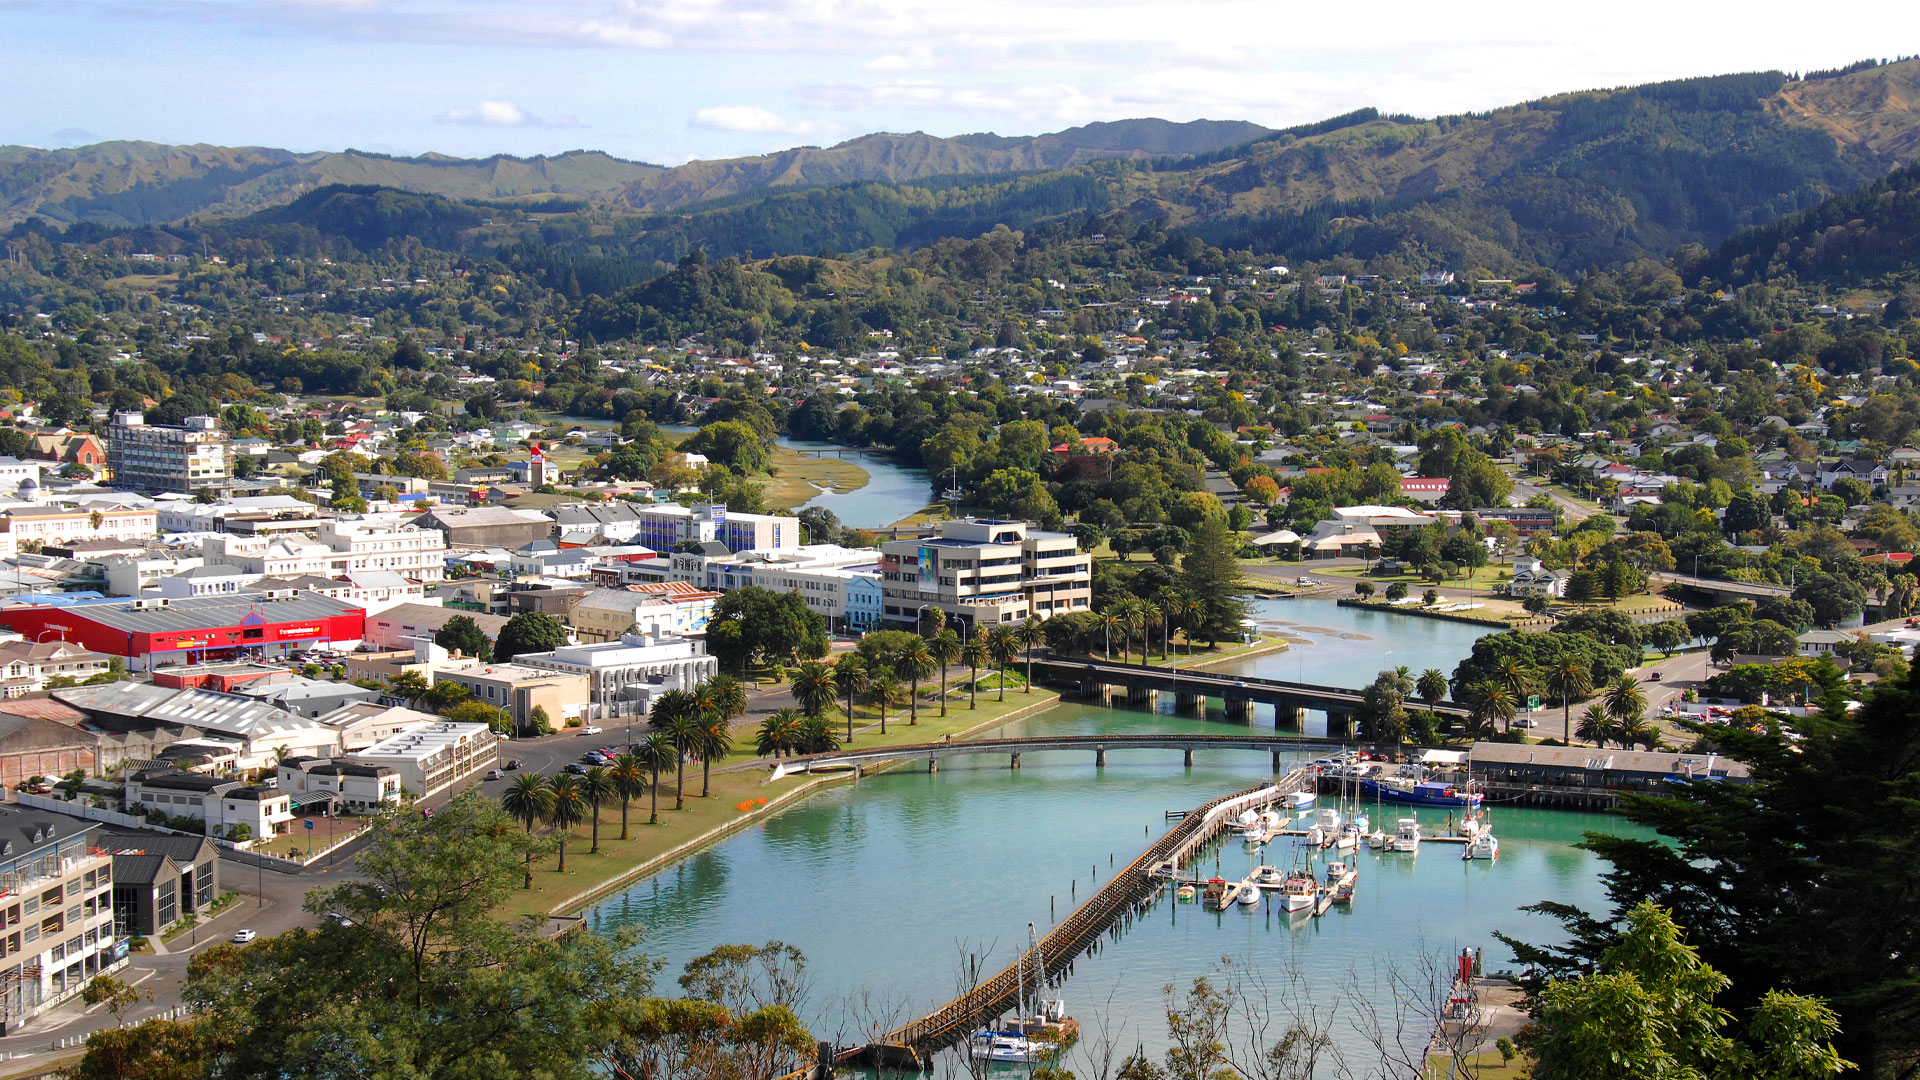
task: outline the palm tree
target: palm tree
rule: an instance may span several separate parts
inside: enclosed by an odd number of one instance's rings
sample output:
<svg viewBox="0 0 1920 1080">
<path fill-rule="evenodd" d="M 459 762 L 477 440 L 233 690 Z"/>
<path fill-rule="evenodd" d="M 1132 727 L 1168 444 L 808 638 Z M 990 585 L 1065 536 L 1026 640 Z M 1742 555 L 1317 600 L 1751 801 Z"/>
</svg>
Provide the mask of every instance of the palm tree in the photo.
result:
<svg viewBox="0 0 1920 1080">
<path fill-rule="evenodd" d="M 1511 730 L 1511 723 L 1516 711 L 1516 705 L 1511 692 L 1505 684 L 1497 679 L 1486 679 L 1475 683 L 1469 689 L 1469 699 L 1474 723 L 1482 732 L 1491 732 L 1496 721 L 1506 730 Z"/>
<path fill-rule="evenodd" d="M 936 664 L 925 638 L 916 637 L 904 645 L 892 658 L 893 667 L 898 674 L 908 679 L 910 683 L 910 727 L 917 724 L 918 680 L 932 673 Z"/>
<path fill-rule="evenodd" d="M 1127 604 L 1127 615 L 1130 627 L 1129 636 L 1135 633 L 1141 634 L 1142 640 L 1141 656 L 1143 665 L 1150 660 L 1150 631 L 1151 623 L 1159 620 L 1160 612 L 1150 604 L 1142 600 L 1133 600 Z"/>
<path fill-rule="evenodd" d="M 784 752 L 792 752 L 797 746 L 802 715 L 798 710 L 783 707 L 770 715 L 759 727 L 756 739 L 756 751 L 762 756 L 772 755 L 778 757 Z"/>
<path fill-rule="evenodd" d="M 943 628 L 928 641 L 929 653 L 939 665 L 941 717 L 945 717 L 948 711 L 947 690 L 947 677 L 948 667 L 961 657 L 963 647 L 958 634 L 952 628 Z"/>
<path fill-rule="evenodd" d="M 747 703 L 744 685 L 736 677 L 717 673 L 695 690 L 704 698 L 704 707 L 723 723 L 746 714 Z"/>
<path fill-rule="evenodd" d="M 837 690 L 845 696 L 846 704 L 847 735 L 846 742 L 851 743 L 854 737 L 853 727 L 854 719 L 853 712 L 855 695 L 868 689 L 870 678 L 865 662 L 857 654 L 849 653 L 839 658 L 833 667 L 833 678 Z"/>
<path fill-rule="evenodd" d="M 1607 714 L 1623 729 L 1643 721 L 1646 706 L 1646 699 L 1638 681 L 1630 675 L 1622 674 L 1607 687 L 1603 699 Z"/>
<path fill-rule="evenodd" d="M 809 718 L 822 718 L 838 696 L 832 668 L 822 662 L 810 660 L 802 663 L 796 669 L 791 682 L 791 693 L 800 710 Z"/>
<path fill-rule="evenodd" d="M 698 727 L 694 743 L 694 751 L 700 759 L 702 774 L 702 799 L 710 796 L 710 767 L 712 761 L 724 757 L 731 750 L 733 739 L 729 725 L 725 719 L 709 714 Z"/>
<path fill-rule="evenodd" d="M 1186 596 L 1181 590 L 1172 586 L 1166 586 L 1156 592 L 1154 600 L 1160 612 L 1163 625 L 1163 659 L 1171 658 L 1171 630 L 1174 622 L 1182 619 Z"/>
<path fill-rule="evenodd" d="M 830 752 L 839 748 L 839 743 L 824 717 L 801 719 L 798 736 L 800 752 L 809 754 Z"/>
<path fill-rule="evenodd" d="M 1515 657 L 1508 656 L 1496 660 L 1492 669 L 1492 677 L 1507 690 L 1517 709 L 1525 702 L 1531 692 L 1533 673 L 1531 667 Z"/>
<path fill-rule="evenodd" d="M 566 842 L 571 829 L 585 819 L 588 804 L 580 777 L 570 774 L 564 774 L 554 778 L 551 783 L 552 803 L 546 814 L 546 821 L 554 828 L 559 845 L 558 872 L 566 873 L 565 858 Z"/>
<path fill-rule="evenodd" d="M 1030 617 L 1016 628 L 1015 633 L 1024 648 L 1027 681 L 1026 692 L 1032 693 L 1032 668 L 1034 647 L 1045 641 L 1045 627 L 1041 620 Z"/>
<path fill-rule="evenodd" d="M 899 703 L 902 689 L 897 678 L 889 672 L 884 672 L 870 681 L 870 689 L 873 699 L 879 708 L 880 735 L 885 736 L 887 711 L 890 705 Z"/>
<path fill-rule="evenodd" d="M 1098 625 L 1105 633 L 1106 647 L 1103 651 L 1103 659 L 1108 661 L 1112 660 L 1111 649 L 1112 637 L 1116 631 L 1121 634 L 1122 654 L 1122 663 L 1125 661 L 1126 650 L 1125 633 L 1128 625 L 1124 612 L 1117 606 L 1097 614 Z"/>
<path fill-rule="evenodd" d="M 551 808 L 553 796 L 548 778 L 531 772 L 517 775 L 501 797 L 501 807 L 508 815 L 524 824 L 529 838 L 535 824 L 545 820 Z M 531 859 L 533 850 L 530 844 L 526 853 L 526 869 L 525 888 L 532 889 Z"/>
<path fill-rule="evenodd" d="M 1616 732 L 1624 748 L 1631 748 L 1637 745 L 1645 745 L 1649 751 L 1658 751 L 1665 748 L 1660 729 L 1643 718 L 1626 725 Z"/>
<path fill-rule="evenodd" d="M 1007 675 L 1007 666 L 1019 652 L 1019 640 L 1010 627 L 1003 625 L 992 627 L 988 637 L 988 648 L 1000 670 L 999 701 L 1004 701 L 1005 683 Z"/>
<path fill-rule="evenodd" d="M 634 756 L 642 762 L 651 775 L 650 790 L 650 813 L 648 825 L 658 825 L 659 774 L 662 770 L 672 766 L 677 759 L 677 753 L 670 737 L 664 734 L 656 733 L 648 735 L 635 749 Z"/>
<path fill-rule="evenodd" d="M 598 854 L 599 810 L 601 803 L 617 794 L 619 788 L 604 766 L 591 766 L 578 778 L 581 794 L 588 804 L 592 825 L 592 846 L 589 854 Z"/>
<path fill-rule="evenodd" d="M 621 830 L 620 839 L 624 841 L 629 838 L 629 824 L 628 819 L 629 803 L 646 789 L 646 774 L 647 766 L 644 760 L 630 749 L 629 752 L 618 755 L 608 772 L 621 803 Z"/>
<path fill-rule="evenodd" d="M 1550 692 L 1559 694 L 1563 699 L 1563 738 L 1571 746 L 1572 728 L 1570 718 L 1570 704 L 1573 697 L 1585 697 L 1592 689 L 1590 669 L 1581 660 L 1569 657 L 1553 663 L 1545 670 L 1546 685 Z"/>
<path fill-rule="evenodd" d="M 1573 731 L 1579 738 L 1594 743 L 1596 747 L 1604 748 L 1607 742 L 1616 738 L 1615 722 L 1608 714 L 1603 704 L 1596 703 L 1588 706 L 1584 711 L 1581 723 Z"/>
<path fill-rule="evenodd" d="M 650 726 L 665 735 L 673 748 L 676 777 L 675 810 L 684 809 L 684 763 L 696 740 L 701 721 L 700 699 L 692 691 L 672 690 L 664 693 L 653 703 L 650 714 Z"/>
<path fill-rule="evenodd" d="M 1435 668 L 1430 668 L 1423 671 L 1416 681 L 1416 693 L 1431 711 L 1440 701 L 1444 700 L 1449 690 L 1449 683 L 1443 672 Z"/>
<path fill-rule="evenodd" d="M 991 654 L 986 641 L 984 629 L 968 637 L 962 647 L 960 659 L 970 667 L 971 673 L 969 684 L 969 710 L 977 709 L 977 682 L 979 668 L 990 661 Z"/>
</svg>

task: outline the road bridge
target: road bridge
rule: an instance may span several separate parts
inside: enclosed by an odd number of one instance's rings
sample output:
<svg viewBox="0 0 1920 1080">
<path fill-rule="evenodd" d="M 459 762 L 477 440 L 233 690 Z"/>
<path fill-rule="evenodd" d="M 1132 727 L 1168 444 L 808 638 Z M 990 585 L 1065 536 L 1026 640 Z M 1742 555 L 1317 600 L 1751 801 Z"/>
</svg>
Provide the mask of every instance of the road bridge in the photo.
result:
<svg viewBox="0 0 1920 1080">
<path fill-rule="evenodd" d="M 1735 581 L 1668 572 L 1652 572 L 1648 579 L 1676 585 L 1702 593 L 1722 603 L 1744 600 L 1757 601 L 1764 598 L 1790 596 L 1794 590 L 1792 586 Z"/>
<path fill-rule="evenodd" d="M 1299 713 L 1309 709 L 1327 714 L 1329 735 L 1340 738 L 1351 733 L 1354 716 L 1364 708 L 1364 690 L 1204 671 L 1098 661 L 1067 660 L 1051 655 L 1033 662 L 1035 678 L 1057 686 L 1077 688 L 1082 699 L 1112 701 L 1123 697 L 1125 704 L 1150 709 L 1156 707 L 1159 693 L 1172 694 L 1176 713 L 1203 709 L 1206 698 L 1221 698 L 1229 720 L 1251 722 L 1254 703 L 1275 706 L 1277 727 L 1299 725 Z M 1433 705 L 1434 713 L 1458 718 L 1470 715 L 1467 706 L 1444 700 Z"/>
<path fill-rule="evenodd" d="M 1105 766 L 1108 750 L 1166 749 L 1183 751 L 1185 764 L 1192 765 L 1195 750 L 1237 750 L 1269 753 L 1275 774 L 1281 771 L 1282 755 L 1344 750 L 1344 743 L 1320 739 L 1294 738 L 1278 735 L 1072 735 L 977 739 L 898 745 L 868 749 L 846 749 L 777 760 L 773 766 L 770 781 L 798 773 L 854 768 L 883 762 L 926 759 L 932 772 L 942 758 L 965 755 L 1008 754 L 1011 768 L 1020 768 L 1021 754 L 1045 751 L 1090 751 L 1096 766 Z"/>
</svg>

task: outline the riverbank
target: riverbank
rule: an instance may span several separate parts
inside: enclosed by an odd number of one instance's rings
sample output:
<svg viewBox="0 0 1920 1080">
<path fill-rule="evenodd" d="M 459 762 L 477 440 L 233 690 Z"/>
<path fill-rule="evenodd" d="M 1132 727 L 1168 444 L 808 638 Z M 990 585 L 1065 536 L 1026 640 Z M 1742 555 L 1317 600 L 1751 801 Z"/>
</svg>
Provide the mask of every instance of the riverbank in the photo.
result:
<svg viewBox="0 0 1920 1080">
<path fill-rule="evenodd" d="M 1464 612 L 1438 611 L 1410 604 L 1397 605 L 1387 601 L 1372 601 L 1351 597 L 1337 598 L 1336 603 L 1343 607 L 1362 608 L 1392 614 L 1460 622 L 1508 629 L 1526 625 L 1535 621 L 1532 617 L 1518 620 L 1492 615 L 1476 615 Z M 1539 622 L 1548 623 L 1552 621 L 1543 619 Z"/>
<path fill-rule="evenodd" d="M 647 795 L 628 804 L 629 839 L 620 841 L 621 805 L 616 799 L 599 807 L 600 853 L 591 854 L 592 819 L 571 830 L 567 844 L 567 873 L 559 874 L 557 854 L 534 860 L 534 889 L 515 890 L 504 910 L 509 917 L 529 916 L 540 919 L 575 914 L 598 899 L 708 846 L 829 785 L 848 781 L 853 774 L 798 775 L 768 782 L 772 759 L 755 755 L 750 743 L 743 742 L 712 770 L 709 796 L 700 798 L 701 778 L 697 762 L 687 769 L 685 810 L 673 811 L 674 777 L 663 773 L 658 825 L 647 825 L 650 801 Z M 982 692 L 976 709 L 968 709 L 965 695 L 955 687 L 947 718 L 938 716 L 938 704 L 922 704 L 918 724 L 910 724 L 905 709 L 889 716 L 887 734 L 881 735 L 876 724 L 856 728 L 854 746 L 863 748 L 973 736 L 1058 704 L 1060 695 L 1046 691 L 1027 693 L 1010 690 L 1004 703 Z M 873 766 L 862 773 L 878 772 L 885 766 Z"/>
<path fill-rule="evenodd" d="M 845 495 L 867 486 L 872 475 L 854 459 L 806 454 L 786 445 L 775 445 L 771 457 L 772 475 L 759 479 L 768 507 L 798 508 L 823 493 Z"/>
</svg>

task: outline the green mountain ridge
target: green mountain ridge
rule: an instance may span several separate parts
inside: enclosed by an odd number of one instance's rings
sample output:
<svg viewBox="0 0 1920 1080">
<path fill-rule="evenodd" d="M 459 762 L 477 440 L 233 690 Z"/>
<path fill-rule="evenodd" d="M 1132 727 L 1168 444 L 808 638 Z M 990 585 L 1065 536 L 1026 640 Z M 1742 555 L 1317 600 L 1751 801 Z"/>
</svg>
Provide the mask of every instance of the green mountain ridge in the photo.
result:
<svg viewBox="0 0 1920 1080">
<path fill-rule="evenodd" d="M 1034 137 L 975 135 L 947 140 L 921 134 L 863 136 L 832 147 L 802 147 L 767 155 L 663 167 L 584 150 L 549 156 L 466 159 L 437 154 L 403 157 L 353 150 L 307 153 L 260 147 L 175 146 L 133 140 L 61 150 L 0 146 L 0 228 L 35 218 L 62 224 L 88 222 L 114 227 L 159 224 L 197 216 L 233 218 L 292 202 L 307 192 L 331 185 L 378 186 L 463 200 L 489 200 L 558 194 L 629 210 L 656 211 L 774 188 L 866 181 L 905 181 L 940 175 L 1058 169 L 1105 157 L 1147 157 L 1215 150 L 1257 138 L 1268 129 L 1238 121 L 1197 121 L 1185 124 L 1150 119 L 1097 124 Z"/>
<path fill-rule="evenodd" d="M 1884 276 L 1920 277 L 1920 166 L 1907 166 L 1861 189 L 1829 199 L 1810 209 L 1737 234 L 1709 254 L 1689 252 L 1680 261 L 1680 268 L 1692 280 L 1710 279 L 1739 284 L 1788 277 L 1853 287 Z"/>
</svg>

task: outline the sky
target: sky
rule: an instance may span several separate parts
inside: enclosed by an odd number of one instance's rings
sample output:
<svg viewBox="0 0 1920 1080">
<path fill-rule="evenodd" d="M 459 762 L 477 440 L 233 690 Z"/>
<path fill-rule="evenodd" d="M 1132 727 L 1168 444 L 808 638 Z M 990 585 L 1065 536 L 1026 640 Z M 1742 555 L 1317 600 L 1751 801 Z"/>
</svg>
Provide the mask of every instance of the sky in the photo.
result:
<svg viewBox="0 0 1920 1080">
<path fill-rule="evenodd" d="M 1260 0 L 462 0 L 0 0 L 0 54 L 6 57 L 0 144 L 69 146 L 112 139 L 475 156 L 591 149 L 662 164 L 745 155 L 805 144 L 828 145 L 872 131 L 1033 134 L 1094 121 L 1137 117 L 1239 119 L 1284 128 L 1367 106 L 1424 116 L 1483 110 L 1560 92 L 1734 71 L 1833 68 L 1867 56 L 1920 52 L 1920 19 L 1907 1 L 1849 4 L 1846 19 L 1770 18 L 1764 4 L 1745 7 L 1629 1 L 1603 5 L 1467 6 L 1382 0 L 1364 4 Z M 1911 40 L 1889 41 L 1904 26 Z"/>
</svg>

